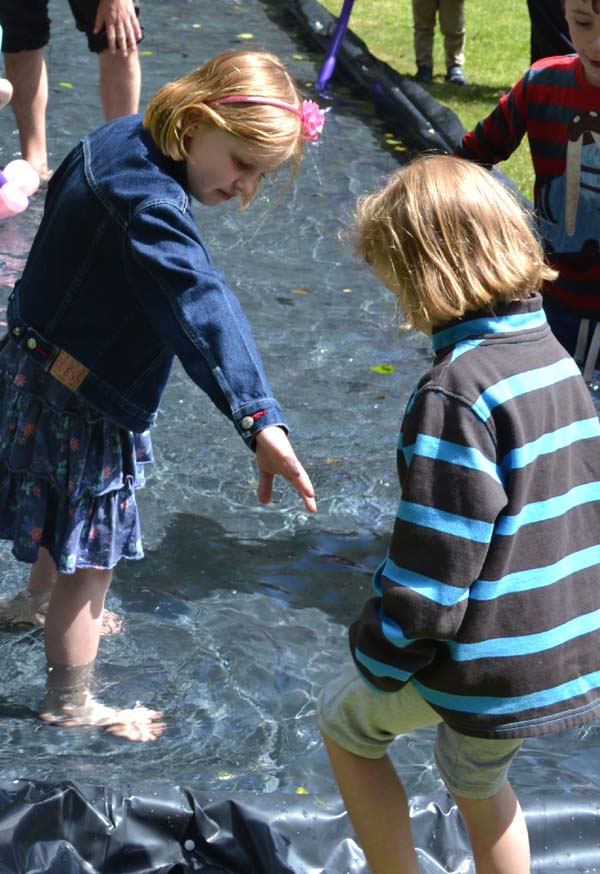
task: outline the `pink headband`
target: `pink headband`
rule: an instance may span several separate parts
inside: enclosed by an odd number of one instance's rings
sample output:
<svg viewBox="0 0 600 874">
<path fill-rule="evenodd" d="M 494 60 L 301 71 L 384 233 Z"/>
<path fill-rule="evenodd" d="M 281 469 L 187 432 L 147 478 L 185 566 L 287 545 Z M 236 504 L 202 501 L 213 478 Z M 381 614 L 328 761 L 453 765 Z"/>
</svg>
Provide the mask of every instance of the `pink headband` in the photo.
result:
<svg viewBox="0 0 600 874">
<path fill-rule="evenodd" d="M 302 120 L 304 138 L 310 141 L 315 141 L 323 130 L 325 119 L 325 114 L 313 100 L 304 100 L 301 109 L 287 102 L 274 98 L 256 95 L 233 95 L 208 101 L 208 105 L 242 102 L 269 105 L 281 108 L 291 112 L 298 116 Z"/>
</svg>

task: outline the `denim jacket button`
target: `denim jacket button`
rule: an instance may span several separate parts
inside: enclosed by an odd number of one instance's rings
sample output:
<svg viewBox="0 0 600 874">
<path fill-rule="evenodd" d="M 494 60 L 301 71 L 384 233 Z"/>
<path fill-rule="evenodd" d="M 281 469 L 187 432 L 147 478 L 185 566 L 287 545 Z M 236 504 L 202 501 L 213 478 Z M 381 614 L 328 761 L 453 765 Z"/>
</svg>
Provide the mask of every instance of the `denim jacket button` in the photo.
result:
<svg viewBox="0 0 600 874">
<path fill-rule="evenodd" d="M 21 334 L 21 328 L 18 326 L 16 326 L 13 330 L 13 335 L 17 337 L 19 337 Z"/>
<path fill-rule="evenodd" d="M 26 343 L 27 347 L 31 350 L 35 350 L 37 347 L 37 341 L 33 338 L 31 337 L 27 339 Z"/>
<path fill-rule="evenodd" d="M 254 424 L 254 419 L 250 416 L 246 416 L 241 419 L 240 425 L 243 430 L 250 430 Z"/>
</svg>

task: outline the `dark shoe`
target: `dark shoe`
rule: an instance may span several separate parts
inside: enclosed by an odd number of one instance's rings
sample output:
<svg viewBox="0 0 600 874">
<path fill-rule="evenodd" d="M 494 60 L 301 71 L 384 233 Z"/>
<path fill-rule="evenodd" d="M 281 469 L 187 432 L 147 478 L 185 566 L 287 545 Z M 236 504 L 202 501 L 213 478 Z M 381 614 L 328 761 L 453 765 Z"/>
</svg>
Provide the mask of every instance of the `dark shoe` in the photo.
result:
<svg viewBox="0 0 600 874">
<path fill-rule="evenodd" d="M 448 68 L 446 78 L 445 76 L 447 82 L 458 85 L 465 85 L 467 80 L 464 75 L 463 69 L 460 65 L 456 65 Z"/>
<path fill-rule="evenodd" d="M 428 83 L 432 81 L 433 72 L 433 68 L 428 65 L 419 65 L 417 71 L 415 78 L 416 81 L 421 82 Z"/>
</svg>

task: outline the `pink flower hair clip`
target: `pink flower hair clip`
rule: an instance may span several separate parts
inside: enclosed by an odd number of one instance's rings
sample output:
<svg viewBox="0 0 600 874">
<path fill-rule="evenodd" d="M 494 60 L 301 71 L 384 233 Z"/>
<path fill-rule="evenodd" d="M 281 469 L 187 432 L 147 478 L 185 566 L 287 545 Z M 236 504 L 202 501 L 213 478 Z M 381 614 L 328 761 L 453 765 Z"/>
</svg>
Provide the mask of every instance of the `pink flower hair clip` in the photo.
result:
<svg viewBox="0 0 600 874">
<path fill-rule="evenodd" d="M 325 121 L 325 114 L 315 101 L 304 99 L 300 109 L 292 104 L 278 99 L 259 95 L 232 95 L 207 101 L 208 105 L 214 105 L 239 102 L 269 105 L 284 109 L 293 113 L 301 119 L 302 123 L 303 133 L 305 140 L 313 142 L 317 140 L 323 129 Z"/>
<path fill-rule="evenodd" d="M 325 121 L 325 114 L 315 101 L 305 99 L 302 104 L 302 109 L 300 115 L 303 126 L 303 131 L 305 139 L 309 141 L 316 141 L 323 130 Z"/>
</svg>

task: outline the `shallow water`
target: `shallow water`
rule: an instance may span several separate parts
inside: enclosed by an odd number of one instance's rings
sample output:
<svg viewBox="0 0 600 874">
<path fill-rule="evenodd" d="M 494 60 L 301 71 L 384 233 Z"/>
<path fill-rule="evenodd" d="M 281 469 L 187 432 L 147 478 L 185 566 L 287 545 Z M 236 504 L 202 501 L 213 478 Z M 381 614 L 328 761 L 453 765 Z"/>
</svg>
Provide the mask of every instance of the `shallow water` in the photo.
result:
<svg viewBox="0 0 600 874">
<path fill-rule="evenodd" d="M 260 507 L 255 500 L 256 475 L 251 456 L 231 427 L 177 366 L 153 438 L 157 461 L 140 496 L 147 559 L 119 566 L 107 605 L 125 616 L 125 633 L 102 641 L 95 684 L 107 703 L 131 706 L 136 699 L 167 712 L 168 732 L 156 744 L 134 745 L 91 729 L 63 729 L 40 724 L 34 716 L 42 691 L 44 661 L 41 631 L 0 633 L 0 661 L 5 679 L 0 706 L 5 741 L 0 750 L 0 772 L 4 777 L 101 782 L 159 780 L 208 790 L 323 793 L 334 787 L 314 723 L 314 694 L 338 670 L 346 652 L 346 626 L 370 592 L 370 576 L 384 551 L 398 500 L 394 453 L 399 423 L 409 392 L 429 361 L 429 341 L 414 333 L 398 336 L 392 298 L 359 266 L 338 234 L 348 227 L 354 196 L 375 187 L 402 156 L 384 147 L 386 130 L 369 103 L 338 82 L 333 93 L 321 99 L 328 109 L 326 132 L 318 144 L 309 146 L 298 182 L 287 192 L 281 178 L 242 216 L 232 207 L 198 211 L 199 223 L 217 265 L 223 268 L 248 313 L 275 392 L 288 413 L 294 444 L 316 485 L 320 513 L 310 518 L 291 489 L 280 486 L 270 507 Z M 143 102 L 166 80 L 183 74 L 216 52 L 244 44 L 276 51 L 309 93 L 322 61 L 290 27 L 282 28 L 273 6 L 254 0 L 220 3 L 218 16 L 185 0 L 144 6 Z M 49 139 L 53 165 L 87 129 L 102 121 L 96 86 L 96 64 L 69 20 L 67 4 L 53 0 L 54 28 L 49 57 L 51 84 Z M 597 797 L 600 786 L 598 729 L 528 742 L 512 773 L 518 788 L 527 789 L 535 767 L 537 796 Z M 20 271 L 42 209 L 39 195 L 25 214 L 0 225 L 0 304 Z M 432 762 L 431 731 L 399 740 L 393 754 L 409 793 L 427 794 L 441 786 Z M 23 584 L 27 573 L 3 546 L 0 579 L 7 596 Z M 5 164 L 18 146 L 9 109 L 0 114 L 0 163 Z"/>
</svg>

